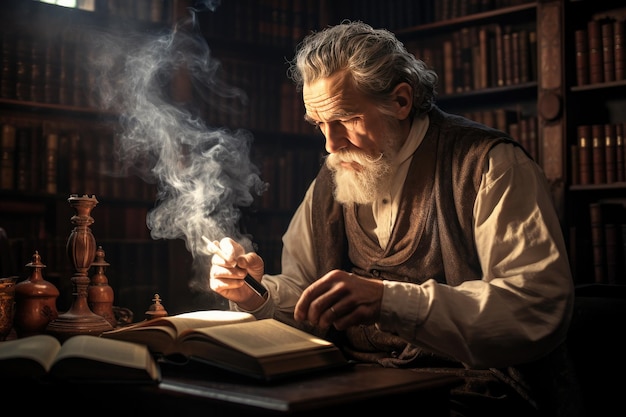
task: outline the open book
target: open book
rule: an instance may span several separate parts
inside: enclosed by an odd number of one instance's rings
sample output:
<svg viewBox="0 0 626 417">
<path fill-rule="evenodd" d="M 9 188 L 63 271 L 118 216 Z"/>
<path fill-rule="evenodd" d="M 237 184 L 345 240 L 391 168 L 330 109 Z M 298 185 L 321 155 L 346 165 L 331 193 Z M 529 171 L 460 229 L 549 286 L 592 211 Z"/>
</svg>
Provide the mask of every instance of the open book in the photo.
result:
<svg viewBox="0 0 626 417">
<path fill-rule="evenodd" d="M 79 335 L 71 337 L 61 344 L 54 336 L 41 334 L 3 342 L 0 343 L 0 374 L 1 378 L 22 379 L 43 379 L 48 378 L 73 381 L 126 382 L 158 383 L 161 379 L 160 368 L 147 348 L 142 345 L 114 340 L 107 340 L 91 335 Z"/>
<path fill-rule="evenodd" d="M 101 337 L 139 343 L 146 345 L 152 353 L 165 356 L 178 353 L 177 339 L 187 333 L 199 328 L 257 320 L 252 314 L 244 312 L 213 310 L 202 310 L 147 320 L 102 333 Z"/>
<path fill-rule="evenodd" d="M 155 319 L 103 333 L 100 337 L 143 343 L 152 351 L 167 357 L 185 358 L 205 363 L 255 378 L 269 381 L 308 372 L 347 365 L 348 363 L 339 348 L 332 343 L 274 319 L 256 320 L 251 314 L 231 311 L 210 310 Z"/>
</svg>

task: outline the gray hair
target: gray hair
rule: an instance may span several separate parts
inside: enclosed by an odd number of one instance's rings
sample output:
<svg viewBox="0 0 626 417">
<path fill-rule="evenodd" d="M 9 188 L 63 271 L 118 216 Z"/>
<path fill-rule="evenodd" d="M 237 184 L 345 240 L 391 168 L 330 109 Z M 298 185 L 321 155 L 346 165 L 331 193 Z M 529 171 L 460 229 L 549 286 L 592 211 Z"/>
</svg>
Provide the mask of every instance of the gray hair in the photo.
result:
<svg viewBox="0 0 626 417">
<path fill-rule="evenodd" d="M 389 95 L 400 82 L 407 82 L 413 89 L 413 113 L 418 115 L 429 111 L 434 104 L 435 90 L 438 79 L 437 74 L 407 50 L 394 34 L 385 29 L 373 29 L 370 25 L 357 21 L 343 21 L 342 23 L 308 35 L 298 46 L 295 57 L 289 62 L 288 75 L 295 83 L 298 91 L 302 90 L 303 85 L 332 75 L 339 71 L 348 71 L 357 90 L 378 102 L 383 112 L 390 99 Z"/>
</svg>

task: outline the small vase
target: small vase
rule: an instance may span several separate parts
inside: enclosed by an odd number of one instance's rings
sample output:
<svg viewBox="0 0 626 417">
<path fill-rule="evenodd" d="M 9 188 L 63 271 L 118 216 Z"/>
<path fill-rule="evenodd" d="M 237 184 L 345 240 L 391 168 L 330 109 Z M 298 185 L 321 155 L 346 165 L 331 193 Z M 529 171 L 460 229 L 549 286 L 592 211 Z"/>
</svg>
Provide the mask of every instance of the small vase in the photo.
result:
<svg viewBox="0 0 626 417">
<path fill-rule="evenodd" d="M 42 269 L 46 267 L 42 262 L 38 251 L 35 251 L 31 262 L 25 266 L 32 269 L 29 277 L 23 281 L 19 282 L 15 285 L 15 302 L 14 327 L 18 338 L 45 333 L 47 325 L 53 320 L 58 317 L 58 313 L 56 303 L 59 293 L 58 289 L 51 283 L 43 279 L 42 273 Z"/>
<path fill-rule="evenodd" d="M 96 272 L 91 278 L 88 288 L 88 304 L 91 310 L 96 314 L 103 317 L 110 323 L 112 327 L 116 327 L 117 323 L 113 308 L 114 296 L 114 292 L 112 288 L 108 283 L 108 279 L 105 273 L 106 269 L 110 264 L 105 259 L 105 252 L 100 245 L 96 251 L 95 261 L 90 265 L 96 268 Z"/>
</svg>

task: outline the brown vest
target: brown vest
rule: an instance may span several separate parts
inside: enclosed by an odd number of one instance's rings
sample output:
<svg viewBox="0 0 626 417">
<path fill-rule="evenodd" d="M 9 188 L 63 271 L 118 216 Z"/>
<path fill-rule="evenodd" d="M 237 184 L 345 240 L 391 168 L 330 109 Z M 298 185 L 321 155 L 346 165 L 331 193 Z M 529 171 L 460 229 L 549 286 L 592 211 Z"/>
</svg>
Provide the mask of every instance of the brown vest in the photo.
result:
<svg viewBox="0 0 626 417">
<path fill-rule="evenodd" d="M 513 141 L 498 131 L 484 127 L 466 119 L 444 113 L 435 107 L 430 113 L 430 125 L 421 144 L 414 154 L 404 186 L 396 223 L 385 251 L 358 226 L 356 208 L 345 208 L 335 202 L 332 195 L 333 180 L 329 170 L 324 166 L 317 177 L 313 198 L 313 225 L 318 277 L 335 268 L 350 270 L 358 275 L 383 279 L 421 283 L 431 278 L 450 285 L 457 285 L 465 280 L 481 278 L 482 274 L 474 241 L 472 222 L 473 207 L 489 152 L 495 144 Z M 403 365 L 420 359 L 425 355 L 431 360 L 434 355 L 408 344 L 400 338 L 377 330 L 375 326 L 363 326 L 347 331 L 347 340 L 343 341 L 347 350 L 358 359 Z"/>
</svg>

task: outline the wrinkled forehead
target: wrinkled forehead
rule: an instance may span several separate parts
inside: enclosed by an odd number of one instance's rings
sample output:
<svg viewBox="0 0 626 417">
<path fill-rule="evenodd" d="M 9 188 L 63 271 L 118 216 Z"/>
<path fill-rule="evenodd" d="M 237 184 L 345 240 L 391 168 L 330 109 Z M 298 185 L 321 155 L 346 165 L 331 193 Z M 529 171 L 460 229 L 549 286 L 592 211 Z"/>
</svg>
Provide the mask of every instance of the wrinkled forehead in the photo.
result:
<svg viewBox="0 0 626 417">
<path fill-rule="evenodd" d="M 360 105 L 366 98 L 356 90 L 351 80 L 344 71 L 325 78 L 321 78 L 309 83 L 303 84 L 303 99 L 307 115 L 312 118 L 318 120 L 329 120 L 340 114 L 350 114 L 359 112 Z"/>
</svg>

